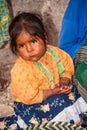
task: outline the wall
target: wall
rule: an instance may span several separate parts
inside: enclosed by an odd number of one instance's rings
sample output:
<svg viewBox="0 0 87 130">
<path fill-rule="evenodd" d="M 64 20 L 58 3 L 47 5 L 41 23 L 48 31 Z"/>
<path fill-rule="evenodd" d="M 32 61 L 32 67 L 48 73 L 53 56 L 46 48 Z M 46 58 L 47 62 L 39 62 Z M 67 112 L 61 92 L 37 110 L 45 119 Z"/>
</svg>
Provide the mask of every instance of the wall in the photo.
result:
<svg viewBox="0 0 87 130">
<path fill-rule="evenodd" d="M 59 33 L 61 28 L 61 24 L 62 18 L 64 14 L 64 12 L 66 8 L 69 1 L 70 0 L 12 0 L 11 3 L 12 3 L 13 13 L 14 17 L 19 11 L 24 12 L 24 11 L 29 12 L 33 12 L 38 13 L 42 15 L 43 21 L 45 25 L 46 30 L 48 33 L 48 37 L 51 44 L 57 45 L 58 41 Z"/>
</svg>

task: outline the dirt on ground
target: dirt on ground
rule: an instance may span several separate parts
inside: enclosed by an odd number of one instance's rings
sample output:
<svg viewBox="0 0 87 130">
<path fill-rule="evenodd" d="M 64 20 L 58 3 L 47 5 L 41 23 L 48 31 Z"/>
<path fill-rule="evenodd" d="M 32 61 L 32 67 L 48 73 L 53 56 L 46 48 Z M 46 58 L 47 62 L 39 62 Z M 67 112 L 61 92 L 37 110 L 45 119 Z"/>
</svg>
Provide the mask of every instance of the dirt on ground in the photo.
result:
<svg viewBox="0 0 87 130">
<path fill-rule="evenodd" d="M 7 88 L 8 89 L 6 89 L 2 91 L 0 91 L 0 117 L 9 116 L 7 115 L 11 115 L 14 113 L 13 106 L 14 108 L 13 102 L 14 100 L 11 94 L 11 89 L 10 80 L 11 82 L 10 73 L 11 69 L 15 62 L 16 58 L 17 57 L 13 54 L 12 53 L 10 50 L 9 43 L 4 47 L 5 48 L 0 49 L 0 78 L 2 78 L 7 79 L 9 84 Z"/>
</svg>

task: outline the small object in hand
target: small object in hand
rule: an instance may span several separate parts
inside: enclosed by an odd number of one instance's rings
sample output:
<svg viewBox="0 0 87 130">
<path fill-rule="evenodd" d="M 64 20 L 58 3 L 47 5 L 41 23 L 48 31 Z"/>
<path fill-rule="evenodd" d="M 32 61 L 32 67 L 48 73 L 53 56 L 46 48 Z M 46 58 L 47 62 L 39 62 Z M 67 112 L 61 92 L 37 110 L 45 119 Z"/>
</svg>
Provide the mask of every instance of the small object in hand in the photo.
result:
<svg viewBox="0 0 87 130">
<path fill-rule="evenodd" d="M 9 83 L 7 79 L 1 78 L 0 79 L 0 92 L 3 91 L 8 87 Z"/>
</svg>

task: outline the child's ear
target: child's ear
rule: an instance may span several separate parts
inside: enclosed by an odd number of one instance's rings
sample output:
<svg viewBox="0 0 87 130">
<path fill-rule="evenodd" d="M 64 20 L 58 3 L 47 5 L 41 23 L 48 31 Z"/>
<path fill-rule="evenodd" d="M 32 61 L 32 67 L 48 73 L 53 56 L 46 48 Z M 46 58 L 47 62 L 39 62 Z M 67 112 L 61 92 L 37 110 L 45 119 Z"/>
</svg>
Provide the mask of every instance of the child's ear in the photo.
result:
<svg viewBox="0 0 87 130">
<path fill-rule="evenodd" d="M 16 45 L 15 51 L 16 49 L 16 54 L 19 55 L 18 51 L 18 47 Z"/>
<path fill-rule="evenodd" d="M 48 36 L 46 32 L 45 32 L 44 36 L 45 34 L 45 40 L 47 44 L 48 42 Z"/>
</svg>

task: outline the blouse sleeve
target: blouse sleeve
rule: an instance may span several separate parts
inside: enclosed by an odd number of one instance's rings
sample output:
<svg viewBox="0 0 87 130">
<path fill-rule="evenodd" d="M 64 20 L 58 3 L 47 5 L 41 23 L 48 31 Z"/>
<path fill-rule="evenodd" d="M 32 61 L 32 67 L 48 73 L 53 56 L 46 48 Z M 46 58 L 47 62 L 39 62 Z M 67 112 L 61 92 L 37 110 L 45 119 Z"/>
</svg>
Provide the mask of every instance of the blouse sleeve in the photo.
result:
<svg viewBox="0 0 87 130">
<path fill-rule="evenodd" d="M 65 70 L 63 74 L 62 73 L 60 77 L 66 77 L 71 79 L 74 74 L 74 66 L 73 61 L 69 54 L 62 50 L 58 48 L 58 54 L 61 60 L 61 62 L 63 65 Z"/>
</svg>

